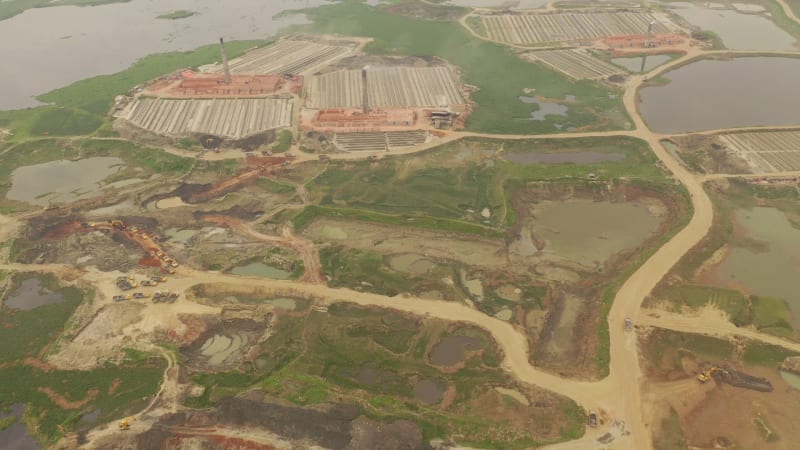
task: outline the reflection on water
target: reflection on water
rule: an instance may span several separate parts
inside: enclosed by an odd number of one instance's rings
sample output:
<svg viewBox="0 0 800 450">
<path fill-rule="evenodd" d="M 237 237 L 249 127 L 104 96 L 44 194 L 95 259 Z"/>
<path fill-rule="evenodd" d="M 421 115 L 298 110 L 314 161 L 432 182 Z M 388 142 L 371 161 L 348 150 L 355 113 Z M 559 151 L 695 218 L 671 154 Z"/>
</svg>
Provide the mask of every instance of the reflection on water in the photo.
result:
<svg viewBox="0 0 800 450">
<path fill-rule="evenodd" d="M 775 57 L 747 57 L 730 60 L 703 60 L 679 68 L 664 75 L 670 82 L 664 86 L 647 87 L 640 91 L 641 103 L 639 109 L 649 126 L 656 132 L 671 133 L 751 126 L 775 126 L 800 124 L 800 89 L 797 84 L 800 79 L 800 59 Z"/>
<path fill-rule="evenodd" d="M 0 65 L 0 109 L 15 109 L 36 105 L 32 97 L 89 77 L 121 71 L 140 58 L 153 53 L 193 49 L 206 44 L 213 44 L 221 36 L 229 40 L 263 39 L 273 35 L 282 27 L 307 22 L 301 14 L 275 18 L 282 11 L 313 7 L 328 3 L 328 0 L 165 0 L 158 1 L 134 0 L 129 2 L 90 7 L 64 6 L 32 9 L 0 23 L 0 58 L 5 63 Z M 180 20 L 162 20 L 155 17 L 176 10 L 190 10 L 199 14 Z"/>
</svg>

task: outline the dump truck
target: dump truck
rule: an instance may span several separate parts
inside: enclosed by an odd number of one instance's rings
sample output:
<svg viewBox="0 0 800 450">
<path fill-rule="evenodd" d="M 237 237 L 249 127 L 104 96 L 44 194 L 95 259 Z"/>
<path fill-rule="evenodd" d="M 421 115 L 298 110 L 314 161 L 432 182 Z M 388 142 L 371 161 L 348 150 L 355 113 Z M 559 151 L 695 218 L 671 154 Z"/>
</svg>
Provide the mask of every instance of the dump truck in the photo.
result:
<svg viewBox="0 0 800 450">
<path fill-rule="evenodd" d="M 624 320 L 624 329 L 627 331 L 631 331 L 633 328 L 633 323 L 631 318 L 627 317 Z"/>
</svg>

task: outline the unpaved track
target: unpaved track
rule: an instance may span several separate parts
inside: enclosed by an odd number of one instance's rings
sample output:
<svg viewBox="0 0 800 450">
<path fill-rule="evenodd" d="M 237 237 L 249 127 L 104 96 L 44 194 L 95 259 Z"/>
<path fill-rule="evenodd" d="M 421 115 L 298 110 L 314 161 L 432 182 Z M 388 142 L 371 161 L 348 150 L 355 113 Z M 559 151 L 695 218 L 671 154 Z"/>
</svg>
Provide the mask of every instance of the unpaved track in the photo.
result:
<svg viewBox="0 0 800 450">
<path fill-rule="evenodd" d="M 643 309 L 640 319 L 640 324 L 650 326 L 688 333 L 703 334 L 722 337 L 737 336 L 759 341 L 784 348 L 788 350 L 800 353 L 800 343 L 790 341 L 774 336 L 759 332 L 750 328 L 737 327 L 725 317 L 718 313 L 713 316 L 706 314 L 694 317 L 659 310 L 651 312 Z"/>
</svg>

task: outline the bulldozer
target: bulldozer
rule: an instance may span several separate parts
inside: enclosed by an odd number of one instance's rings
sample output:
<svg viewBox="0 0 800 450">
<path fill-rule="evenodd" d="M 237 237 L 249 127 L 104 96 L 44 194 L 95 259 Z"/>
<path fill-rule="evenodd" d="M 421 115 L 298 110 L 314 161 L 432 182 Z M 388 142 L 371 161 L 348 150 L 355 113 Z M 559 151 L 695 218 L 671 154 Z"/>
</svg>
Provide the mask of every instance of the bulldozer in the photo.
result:
<svg viewBox="0 0 800 450">
<path fill-rule="evenodd" d="M 128 430 L 131 424 L 132 423 L 136 421 L 135 417 L 131 416 L 131 417 L 126 418 L 119 421 L 118 425 L 120 430 Z"/>
<path fill-rule="evenodd" d="M 702 383 L 705 383 L 711 379 L 714 374 L 718 372 L 724 374 L 728 372 L 726 370 L 718 367 L 712 367 L 699 373 L 697 377 L 698 381 Z"/>
</svg>

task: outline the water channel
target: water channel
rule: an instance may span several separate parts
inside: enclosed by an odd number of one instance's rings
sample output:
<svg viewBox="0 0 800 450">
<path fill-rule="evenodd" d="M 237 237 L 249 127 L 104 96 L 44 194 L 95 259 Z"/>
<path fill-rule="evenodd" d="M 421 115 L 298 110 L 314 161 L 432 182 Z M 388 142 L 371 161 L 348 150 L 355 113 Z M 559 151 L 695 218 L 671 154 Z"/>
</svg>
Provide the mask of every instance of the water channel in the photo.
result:
<svg viewBox="0 0 800 450">
<path fill-rule="evenodd" d="M 675 133 L 736 127 L 759 126 L 783 126 L 800 124 L 800 90 L 798 83 L 800 79 L 800 58 L 772 57 L 745 57 L 728 60 L 702 60 L 679 68 L 662 75 L 670 82 L 662 86 L 646 87 L 640 91 L 641 102 L 639 106 L 640 112 L 650 128 L 659 133 Z"/>
<path fill-rule="evenodd" d="M 0 56 L 0 60 L 14 63 L 0 64 L 0 110 L 29 107 L 37 104 L 33 97 L 86 78 L 121 71 L 142 57 L 155 53 L 194 49 L 200 46 L 215 43 L 220 36 L 230 40 L 263 39 L 271 36 L 284 26 L 308 22 L 304 16 L 296 14 L 275 16 L 284 11 L 315 7 L 328 3 L 328 0 L 164 0 L 158 1 L 135 0 L 128 2 L 89 7 L 63 6 L 30 9 L 21 14 L 0 22 Z M 157 16 L 177 10 L 188 10 L 198 13 L 190 17 L 178 20 L 157 19 Z"/>
</svg>

